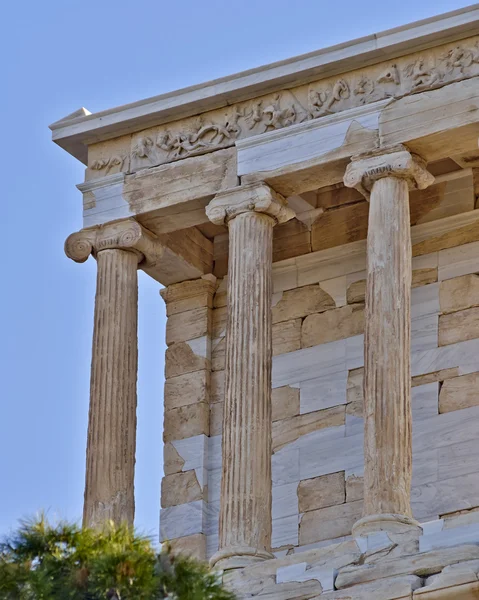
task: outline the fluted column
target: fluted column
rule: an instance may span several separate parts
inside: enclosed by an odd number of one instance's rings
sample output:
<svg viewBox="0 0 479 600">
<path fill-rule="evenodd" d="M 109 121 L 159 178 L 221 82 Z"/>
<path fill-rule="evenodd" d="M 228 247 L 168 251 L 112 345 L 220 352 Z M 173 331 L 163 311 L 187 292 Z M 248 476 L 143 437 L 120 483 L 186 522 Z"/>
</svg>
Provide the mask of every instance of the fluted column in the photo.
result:
<svg viewBox="0 0 479 600">
<path fill-rule="evenodd" d="M 359 188 L 370 201 L 367 247 L 367 276 L 365 314 L 364 365 L 364 453 L 365 457 L 364 480 L 364 503 L 363 518 L 352 528 L 356 535 L 380 530 L 402 531 L 406 528 L 419 527 L 412 517 L 410 501 L 412 469 L 412 433 L 410 355 L 411 248 L 409 202 L 409 188 L 423 189 L 435 180 L 425 169 L 424 162 L 402 147 L 394 149 L 354 160 L 347 169 L 344 181 L 346 186 Z"/>
<path fill-rule="evenodd" d="M 123 522 L 133 525 L 135 508 L 134 489 L 135 451 L 136 447 L 137 318 L 138 293 L 137 272 L 139 262 L 147 263 L 148 255 L 156 257 L 162 252 L 153 239 L 137 222 L 125 221 L 110 226 L 77 232 L 69 236 L 65 244 L 66 254 L 77 262 L 84 262 L 92 253 L 97 260 L 97 277 L 92 354 L 90 395 L 83 522 L 85 526 L 99 526 L 106 521 Z"/>
<path fill-rule="evenodd" d="M 138 287 L 137 280 L 138 255 L 134 252 L 118 249 L 109 249 L 97 252 L 97 284 L 95 305 L 91 371 L 90 406 L 89 413 L 83 524 L 96 525 L 106 520 L 133 524 L 135 507 L 134 496 L 134 475 L 136 442 L 137 316 Z"/>
<path fill-rule="evenodd" d="M 237 568 L 271 557 L 271 386 L 272 340 L 271 304 L 272 288 L 272 237 L 274 224 L 291 219 L 295 214 L 287 208 L 283 199 L 263 183 L 231 190 L 218 195 L 207 208 L 208 217 L 215 223 L 228 223 L 229 233 L 228 312 L 226 335 L 225 400 L 223 427 L 221 497 L 219 524 L 219 550 L 211 559 L 211 564 L 226 568 Z"/>
</svg>

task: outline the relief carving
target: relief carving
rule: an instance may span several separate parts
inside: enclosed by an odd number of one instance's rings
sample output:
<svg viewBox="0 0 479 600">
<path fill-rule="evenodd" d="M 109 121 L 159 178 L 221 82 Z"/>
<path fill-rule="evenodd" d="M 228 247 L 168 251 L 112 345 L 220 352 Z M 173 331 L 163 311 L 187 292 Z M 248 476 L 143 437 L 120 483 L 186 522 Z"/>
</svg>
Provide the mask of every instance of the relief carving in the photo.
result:
<svg viewBox="0 0 479 600">
<path fill-rule="evenodd" d="M 403 72 L 406 78 L 410 78 L 412 81 L 412 91 L 416 92 L 431 88 L 436 82 L 440 80 L 440 73 L 433 67 L 429 67 L 426 63 L 423 57 L 419 57 L 414 62 L 409 64 L 405 67 Z"/>
<path fill-rule="evenodd" d="M 254 129 L 256 125 L 262 121 L 263 116 L 262 101 L 254 104 L 250 112 L 245 117 L 248 125 L 248 129 L 250 130 Z"/>
<path fill-rule="evenodd" d="M 276 95 L 272 103 L 262 110 L 262 118 L 265 118 L 264 124 L 267 128 L 278 129 L 292 125 L 296 120 L 296 110 L 294 104 L 288 107 L 282 109 L 280 106 L 280 95 Z"/>
<path fill-rule="evenodd" d="M 332 109 L 336 103 L 341 103 L 342 100 L 347 100 L 350 96 L 350 89 L 348 83 L 343 79 L 338 79 L 330 89 L 319 91 L 310 88 L 308 95 L 309 113 L 309 118 L 317 118 L 334 112 Z"/>
<path fill-rule="evenodd" d="M 243 137 L 248 137 L 248 131 L 257 134 L 283 128 L 298 122 L 302 122 L 308 118 L 308 113 L 290 91 L 273 95 L 268 102 L 256 101 L 245 103 L 233 107 L 223 114 L 222 121 L 210 121 L 205 124 L 201 118 L 192 124 L 190 129 L 174 130 L 174 126 L 167 128 L 158 128 L 149 135 L 135 138 L 131 153 L 133 164 L 138 168 L 154 165 L 198 155 L 233 145 L 236 139 Z"/>
<path fill-rule="evenodd" d="M 136 144 L 132 147 L 132 156 L 139 158 L 146 158 L 148 157 L 153 146 L 153 140 L 149 137 L 141 137 Z"/>
<path fill-rule="evenodd" d="M 317 91 L 313 89 L 310 89 L 308 95 L 308 103 L 310 118 L 315 118 L 325 111 L 324 105 L 328 96 L 327 92 L 323 91 Z"/>
<path fill-rule="evenodd" d="M 350 97 L 350 92 L 348 83 L 344 79 L 340 79 L 334 84 L 332 92 L 332 96 L 328 104 L 328 108 L 331 108 L 334 103 Z"/>
<path fill-rule="evenodd" d="M 452 72 L 457 68 L 462 75 L 465 69 L 472 66 L 474 63 L 479 64 L 479 42 L 478 42 L 471 48 L 465 48 L 458 45 L 439 57 L 444 62 L 448 73 Z"/>
<path fill-rule="evenodd" d="M 381 83 L 385 84 L 392 83 L 396 85 L 400 85 L 400 78 L 398 69 L 396 64 L 393 64 L 385 70 L 376 80 L 377 83 Z"/>
<path fill-rule="evenodd" d="M 479 75 L 479 36 L 460 44 L 452 43 L 416 54 L 397 58 L 395 62 L 375 65 L 342 75 L 324 79 L 317 83 L 308 84 L 239 103 L 234 106 L 209 112 L 203 115 L 152 128 L 131 136 L 131 143 L 125 153 L 116 146 L 111 156 L 105 155 L 104 148 L 95 155 L 94 145 L 89 148 L 91 177 L 101 177 L 115 171 L 131 172 L 232 146 L 238 140 L 291 126 L 296 124 L 388 98 L 398 98 Z"/>
<path fill-rule="evenodd" d="M 369 98 L 373 93 L 375 88 L 375 84 L 370 78 L 366 76 L 362 76 L 359 80 L 356 86 L 353 91 L 354 95 L 358 97 L 359 104 L 363 105 L 367 103 Z"/>
<path fill-rule="evenodd" d="M 126 157 L 122 156 L 116 155 L 111 157 L 105 159 L 105 158 L 94 160 L 90 166 L 91 169 L 99 171 L 105 169 L 107 175 L 111 169 L 118 166 L 122 170 Z"/>
<path fill-rule="evenodd" d="M 235 139 L 239 134 L 241 129 L 238 123 L 238 118 L 243 115 L 239 111 L 235 110 L 231 118 L 226 118 L 223 125 L 218 125 L 212 124 L 200 126 L 196 132 L 190 134 L 184 133 L 173 135 L 168 131 L 159 134 L 155 142 L 157 147 L 171 154 L 173 158 L 181 158 L 206 149 L 213 149 L 221 145 L 227 140 Z"/>
</svg>

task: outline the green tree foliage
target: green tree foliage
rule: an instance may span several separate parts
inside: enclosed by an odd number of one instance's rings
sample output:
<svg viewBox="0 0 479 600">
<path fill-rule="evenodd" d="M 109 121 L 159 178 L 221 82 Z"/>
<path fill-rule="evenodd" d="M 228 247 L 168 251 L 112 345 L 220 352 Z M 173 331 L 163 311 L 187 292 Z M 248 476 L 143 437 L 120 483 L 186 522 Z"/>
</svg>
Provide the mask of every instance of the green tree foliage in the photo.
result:
<svg viewBox="0 0 479 600">
<path fill-rule="evenodd" d="M 234 596 L 223 588 L 216 574 L 209 571 L 205 565 L 182 557 L 175 557 L 167 550 L 157 553 L 148 538 L 136 535 L 126 526 L 107 525 L 100 531 L 80 528 L 64 522 L 54 526 L 42 517 L 34 521 L 23 522 L 17 531 L 0 545 L 0 600 L 223 600 L 234 600 Z"/>
</svg>

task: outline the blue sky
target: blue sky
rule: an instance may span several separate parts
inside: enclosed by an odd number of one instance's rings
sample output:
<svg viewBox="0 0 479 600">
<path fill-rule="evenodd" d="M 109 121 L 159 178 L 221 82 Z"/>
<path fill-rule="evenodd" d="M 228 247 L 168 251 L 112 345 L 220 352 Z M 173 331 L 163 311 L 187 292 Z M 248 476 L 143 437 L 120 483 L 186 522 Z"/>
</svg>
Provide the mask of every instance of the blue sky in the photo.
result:
<svg viewBox="0 0 479 600">
<path fill-rule="evenodd" d="M 371 0 L 332 2 L 321 0 L 232 1 L 97 0 L 30 0 L 7 3 L 2 9 L 0 44 L 2 60 L 2 92 L 0 98 L 2 121 L 2 261 L 0 305 L 0 441 L 0 534 L 8 531 L 20 519 L 44 507 L 52 515 L 79 520 L 82 508 L 95 274 L 94 259 L 80 266 L 66 259 L 62 244 L 69 234 L 81 228 L 81 196 L 74 186 L 83 180 L 83 166 L 51 142 L 48 125 L 83 106 L 94 112 L 278 60 L 469 5 L 457 0 L 403 0 L 399 3 Z M 158 529 L 159 495 L 162 467 L 162 402 L 165 311 L 158 284 L 140 272 L 139 333 L 139 394 L 136 492 L 138 529 L 156 536 Z"/>
</svg>

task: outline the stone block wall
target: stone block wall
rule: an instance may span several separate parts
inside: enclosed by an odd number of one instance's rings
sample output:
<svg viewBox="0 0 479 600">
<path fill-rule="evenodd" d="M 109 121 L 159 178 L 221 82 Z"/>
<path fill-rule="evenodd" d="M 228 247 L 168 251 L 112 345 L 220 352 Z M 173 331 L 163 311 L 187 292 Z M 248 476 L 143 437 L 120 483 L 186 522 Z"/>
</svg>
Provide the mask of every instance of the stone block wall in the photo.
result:
<svg viewBox="0 0 479 600">
<path fill-rule="evenodd" d="M 278 557 L 319 548 L 351 539 L 351 528 L 362 512 L 363 440 L 362 397 L 365 268 L 365 243 L 360 241 L 274 263 L 273 330 L 273 548 Z M 479 292 L 479 229 L 472 210 L 465 226 L 455 216 L 444 219 L 442 225 L 429 223 L 413 227 L 412 349 L 413 475 L 412 505 L 415 517 L 422 522 L 435 523 L 430 532 L 434 537 L 461 524 L 456 519 L 479 523 L 479 438 Z M 163 293 L 168 307 L 166 382 L 165 389 L 165 477 L 162 490 L 161 532 L 164 538 L 205 558 L 217 551 L 220 494 L 225 342 L 227 303 L 226 278 L 215 282 L 204 279 L 171 286 Z M 203 289 L 208 286 L 208 294 L 177 302 L 178 291 Z M 435 544 L 425 534 L 423 544 Z"/>
<path fill-rule="evenodd" d="M 164 474 L 161 490 L 161 501 L 160 530 L 162 540 L 169 540 L 174 550 L 188 553 L 202 560 L 206 559 L 206 522 L 208 502 L 208 451 L 210 427 L 211 351 L 213 299 L 216 288 L 216 279 L 212 276 L 205 276 L 200 279 L 172 285 L 161 291 L 167 310 L 165 377 L 164 400 Z"/>
</svg>

